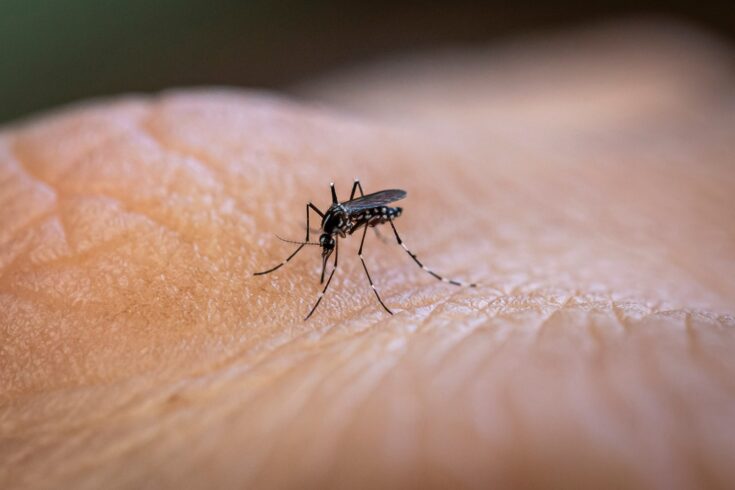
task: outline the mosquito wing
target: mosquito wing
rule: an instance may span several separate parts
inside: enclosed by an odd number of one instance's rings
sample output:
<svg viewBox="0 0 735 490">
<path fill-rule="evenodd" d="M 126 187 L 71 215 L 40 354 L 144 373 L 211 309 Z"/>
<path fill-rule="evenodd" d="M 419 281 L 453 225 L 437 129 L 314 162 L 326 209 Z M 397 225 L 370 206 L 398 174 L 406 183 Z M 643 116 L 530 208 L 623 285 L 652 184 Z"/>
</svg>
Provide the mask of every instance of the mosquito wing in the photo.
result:
<svg viewBox="0 0 735 490">
<path fill-rule="evenodd" d="M 398 200 L 405 198 L 407 194 L 404 190 L 396 189 L 390 189 L 373 193 L 345 202 L 341 203 L 347 212 L 355 212 L 363 210 L 387 205 Z"/>
</svg>

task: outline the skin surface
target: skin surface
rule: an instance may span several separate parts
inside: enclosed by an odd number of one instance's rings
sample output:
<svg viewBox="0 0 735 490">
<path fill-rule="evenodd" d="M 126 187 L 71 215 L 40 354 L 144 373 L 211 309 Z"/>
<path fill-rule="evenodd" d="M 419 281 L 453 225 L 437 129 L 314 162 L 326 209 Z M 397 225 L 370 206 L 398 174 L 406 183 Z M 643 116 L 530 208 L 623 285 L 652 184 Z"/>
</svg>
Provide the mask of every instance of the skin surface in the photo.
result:
<svg viewBox="0 0 735 490">
<path fill-rule="evenodd" d="M 0 488 L 323 488 L 327 487 L 636 488 L 728 488 L 735 479 L 735 97 L 731 52 L 692 32 L 648 27 L 607 29 L 469 55 L 396 63 L 302 87 L 302 95 L 326 102 L 317 107 L 258 93 L 218 90 L 169 92 L 155 97 L 130 97 L 75 107 L 3 129 L 0 141 Z M 447 276 L 480 283 L 474 290 L 441 284 L 418 268 L 383 228 L 384 244 L 370 232 L 363 252 L 378 290 L 395 315 L 389 317 L 375 300 L 357 255 L 359 235 L 340 242 L 339 268 L 319 309 L 307 323 L 302 320 L 319 293 L 319 249 L 307 246 L 293 261 L 269 276 L 251 276 L 280 262 L 296 247 L 273 236 L 303 239 L 305 202 L 327 208 L 331 179 L 344 200 L 356 175 L 367 192 L 396 187 L 409 191 L 396 227 L 423 263 Z"/>
</svg>

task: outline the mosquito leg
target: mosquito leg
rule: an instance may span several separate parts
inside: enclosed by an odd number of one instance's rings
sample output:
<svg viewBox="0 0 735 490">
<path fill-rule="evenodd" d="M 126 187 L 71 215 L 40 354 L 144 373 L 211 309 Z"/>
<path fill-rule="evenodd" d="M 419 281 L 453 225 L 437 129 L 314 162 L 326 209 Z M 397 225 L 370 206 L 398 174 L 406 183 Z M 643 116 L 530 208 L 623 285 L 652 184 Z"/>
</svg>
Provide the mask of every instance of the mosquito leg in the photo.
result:
<svg viewBox="0 0 735 490">
<path fill-rule="evenodd" d="M 389 314 L 393 315 L 393 312 L 385 305 L 373 283 L 362 254 L 363 247 L 368 226 L 366 225 L 363 233 L 359 250 L 358 255 L 361 261 L 371 287 L 375 294 L 378 300 L 381 305 Z"/>
<path fill-rule="evenodd" d="M 361 198 L 363 195 L 364 197 L 364 193 L 361 185 L 359 179 L 355 179 L 351 192 L 350 196 L 350 200 L 353 200 L 355 195 L 355 191 L 359 189 Z"/>
<path fill-rule="evenodd" d="M 310 227 L 309 222 L 309 214 L 307 209 L 307 220 L 306 227 L 307 235 L 305 241 L 309 241 L 309 233 L 318 233 L 320 230 L 320 228 L 314 228 Z M 307 205 L 307 207 L 312 209 L 315 212 L 322 218 L 324 217 L 324 213 L 319 210 L 313 203 L 309 202 Z"/>
<path fill-rule="evenodd" d="M 393 230 L 398 243 L 401 245 L 408 254 L 416 263 L 420 267 L 425 271 L 440 281 L 458 286 L 463 286 L 474 287 L 478 286 L 474 283 L 464 283 L 454 280 L 448 279 L 439 275 L 428 268 L 420 262 L 415 254 L 410 251 L 400 237 L 394 224 L 392 219 L 389 218 L 389 222 Z"/>
<path fill-rule="evenodd" d="M 309 209 L 311 209 L 315 212 L 322 218 L 324 217 L 324 213 L 317 208 L 311 201 L 306 206 L 306 236 L 305 241 L 308 242 L 309 240 L 310 227 L 309 218 Z"/>
<path fill-rule="evenodd" d="M 338 245 L 339 241 L 337 240 L 335 244 L 335 249 L 334 254 L 335 258 L 334 261 L 333 268 L 323 289 L 321 293 L 319 293 L 318 298 L 316 302 L 312 308 L 309 313 L 304 319 L 304 321 L 308 320 L 312 315 L 320 303 L 329 286 L 333 276 L 337 268 L 338 262 Z"/>
<path fill-rule="evenodd" d="M 339 202 L 337 197 L 334 183 L 330 183 L 330 187 L 332 199 L 332 204 L 336 204 Z"/>
<path fill-rule="evenodd" d="M 323 217 L 324 215 L 313 203 L 309 202 L 306 206 L 306 233 L 305 242 L 309 242 L 310 232 L 310 226 L 309 221 L 310 209 L 317 213 L 319 216 Z M 255 276 L 268 274 L 278 269 L 284 265 L 288 262 L 303 248 L 306 243 L 301 243 L 296 250 L 283 261 L 274 267 L 265 271 L 259 272 L 254 273 Z"/>
</svg>

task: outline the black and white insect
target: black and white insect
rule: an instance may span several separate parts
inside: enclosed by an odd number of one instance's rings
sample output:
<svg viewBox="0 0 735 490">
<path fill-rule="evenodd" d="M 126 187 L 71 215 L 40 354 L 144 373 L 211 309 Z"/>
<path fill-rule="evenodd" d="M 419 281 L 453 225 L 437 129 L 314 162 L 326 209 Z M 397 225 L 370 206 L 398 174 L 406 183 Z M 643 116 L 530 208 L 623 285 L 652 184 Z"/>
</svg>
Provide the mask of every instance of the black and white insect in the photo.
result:
<svg viewBox="0 0 735 490">
<path fill-rule="evenodd" d="M 316 310 L 328 288 L 338 264 L 338 247 L 339 239 L 351 235 L 362 228 L 363 232 L 358 253 L 370 285 L 379 303 L 389 314 L 393 314 L 380 297 L 369 273 L 362 253 L 368 228 L 373 228 L 385 223 L 389 223 L 397 241 L 404 249 L 417 265 L 440 281 L 458 286 L 477 287 L 474 283 L 467 284 L 443 277 L 423 265 L 414 253 L 409 250 L 399 235 L 393 221 L 402 214 L 402 208 L 387 206 L 406 197 L 407 193 L 399 189 L 388 189 L 365 195 L 360 182 L 356 179 L 353 185 L 349 200 L 342 202 L 338 200 L 334 184 L 330 183 L 332 203 L 325 213 L 310 202 L 306 204 L 306 236 L 304 242 L 299 242 L 278 238 L 283 241 L 299 244 L 298 248 L 282 262 L 267 270 L 255 273 L 256 276 L 273 272 L 287 263 L 306 245 L 319 245 L 322 250 L 322 269 L 320 283 L 324 283 L 325 272 L 328 260 L 334 251 L 334 260 L 332 270 L 323 289 L 319 294 L 316 302 L 304 320 L 308 320 Z M 316 212 L 322 219 L 320 229 L 322 233 L 318 242 L 310 242 L 310 211 Z M 360 197 L 355 198 L 356 191 L 360 192 Z"/>
</svg>

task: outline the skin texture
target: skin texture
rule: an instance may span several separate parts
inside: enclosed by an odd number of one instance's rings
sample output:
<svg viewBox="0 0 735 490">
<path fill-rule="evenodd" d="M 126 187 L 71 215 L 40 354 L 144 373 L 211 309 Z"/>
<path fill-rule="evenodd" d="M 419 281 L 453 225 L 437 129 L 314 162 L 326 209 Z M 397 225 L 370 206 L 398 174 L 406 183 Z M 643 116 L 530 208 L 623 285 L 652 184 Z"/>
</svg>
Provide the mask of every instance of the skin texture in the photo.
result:
<svg viewBox="0 0 735 490">
<path fill-rule="evenodd" d="M 735 480 L 735 169 L 735 95 L 730 51 L 680 27 L 629 26 L 511 45 L 494 51 L 391 63 L 301 87 L 301 96 L 323 101 L 319 107 L 247 91 L 178 91 L 151 97 L 131 97 L 74 107 L 3 129 L 0 139 L 0 488 L 265 488 L 269 487 L 726 488 Z M 309 246 L 285 267 L 263 278 L 251 275 L 283 260 L 294 248 L 273 236 L 303 239 L 305 202 L 327 208 L 331 179 L 344 200 L 356 175 L 367 192 L 394 187 L 408 190 L 397 229 L 420 260 L 444 275 L 481 283 L 473 290 L 444 285 L 421 271 L 383 229 L 384 244 L 369 232 L 364 252 L 373 280 L 395 316 L 388 316 L 376 302 L 356 254 L 360 237 L 341 241 L 339 268 L 319 309 L 308 322 L 301 321 L 319 294 L 320 252 Z"/>
</svg>

